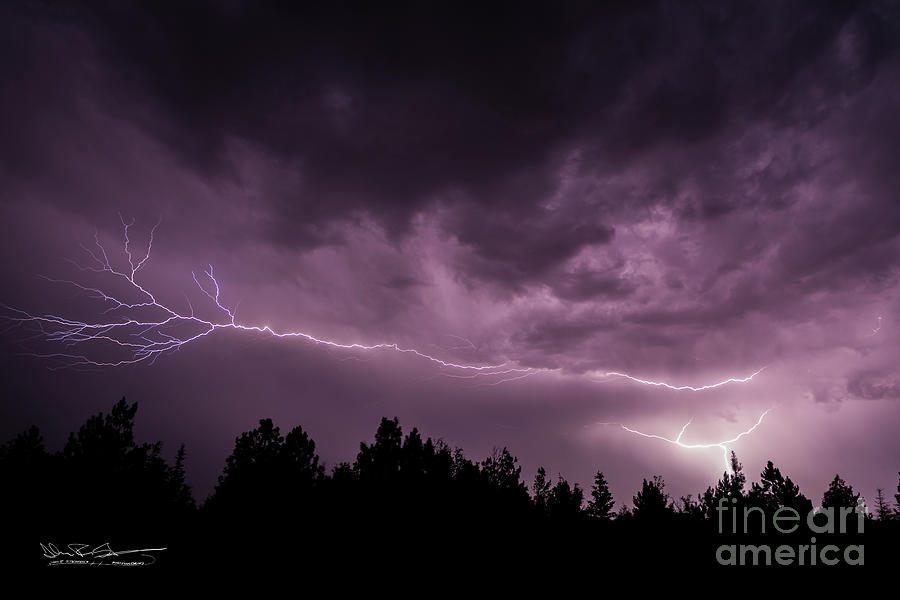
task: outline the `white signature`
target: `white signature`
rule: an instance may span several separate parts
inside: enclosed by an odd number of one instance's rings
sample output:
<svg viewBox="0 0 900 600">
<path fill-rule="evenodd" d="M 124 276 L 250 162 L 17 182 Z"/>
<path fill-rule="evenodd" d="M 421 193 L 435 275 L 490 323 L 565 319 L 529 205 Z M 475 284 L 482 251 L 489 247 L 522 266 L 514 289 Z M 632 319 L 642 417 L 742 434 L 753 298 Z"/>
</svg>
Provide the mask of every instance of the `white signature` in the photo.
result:
<svg viewBox="0 0 900 600">
<path fill-rule="evenodd" d="M 108 542 L 92 548 L 87 544 L 74 543 L 66 545 L 66 550 L 60 550 L 54 543 L 40 544 L 45 558 L 50 559 L 49 565 L 64 565 L 73 564 L 96 565 L 129 566 L 146 566 L 156 563 L 156 557 L 150 553 L 166 550 L 166 548 L 151 548 L 128 550 L 113 550 Z"/>
</svg>

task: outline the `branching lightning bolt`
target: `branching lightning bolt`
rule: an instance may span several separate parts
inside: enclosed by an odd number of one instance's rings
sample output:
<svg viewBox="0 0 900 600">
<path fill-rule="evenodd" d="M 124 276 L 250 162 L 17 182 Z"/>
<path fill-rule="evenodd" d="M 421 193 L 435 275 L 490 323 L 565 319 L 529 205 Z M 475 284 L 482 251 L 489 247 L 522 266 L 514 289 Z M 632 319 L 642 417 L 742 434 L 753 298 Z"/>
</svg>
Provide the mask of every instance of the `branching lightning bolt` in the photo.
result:
<svg viewBox="0 0 900 600">
<path fill-rule="evenodd" d="M 101 343 L 125 351 L 126 357 L 116 360 L 95 359 L 84 353 L 60 352 L 38 356 L 61 359 L 69 366 L 113 367 L 144 362 L 153 363 L 160 357 L 219 330 L 232 330 L 263 333 L 279 338 L 300 338 L 320 345 L 347 350 L 375 350 L 386 349 L 413 355 L 444 367 L 488 375 L 510 373 L 502 369 L 506 364 L 467 364 L 448 361 L 412 348 L 402 347 L 396 343 L 344 343 L 318 337 L 302 331 L 277 331 L 267 325 L 248 325 L 237 322 L 234 310 L 224 305 L 220 299 L 221 289 L 211 264 L 200 276 L 192 272 L 193 281 L 222 315 L 218 320 L 204 319 L 197 315 L 188 299 L 189 312 L 179 311 L 159 301 L 155 295 L 138 281 L 137 276 L 150 259 L 154 237 L 159 221 L 151 230 L 146 253 L 140 257 L 135 256 L 131 243 L 130 230 L 135 221 L 126 222 L 120 215 L 123 228 L 124 252 L 129 267 L 121 271 L 111 265 L 108 252 L 95 232 L 93 248 L 81 246 L 91 263 L 87 267 L 72 261 L 79 270 L 107 274 L 125 281 L 140 298 L 138 302 L 130 302 L 99 288 L 86 286 L 75 281 L 43 277 L 47 281 L 71 285 L 108 305 L 100 314 L 105 315 L 126 310 L 126 316 L 110 320 L 89 322 L 56 315 L 35 315 L 7 306 L 12 315 L 6 318 L 11 321 L 36 325 L 46 341 L 62 343 L 68 350 L 93 342 Z M 143 308 L 157 312 L 156 318 L 140 318 L 133 313 Z M 195 330 L 189 335 L 174 333 L 178 327 L 182 329 L 191 327 Z"/>
<path fill-rule="evenodd" d="M 35 325 L 44 341 L 62 344 L 66 351 L 35 355 L 44 358 L 58 359 L 66 366 L 114 367 L 145 362 L 152 364 L 162 355 L 176 351 L 188 344 L 221 330 L 261 333 L 277 338 L 298 338 L 333 349 L 370 351 L 389 350 L 411 355 L 459 373 L 444 376 L 465 379 L 488 379 L 483 385 L 496 385 L 559 370 L 518 366 L 507 361 L 496 364 L 473 364 L 449 361 L 411 347 L 402 347 L 396 343 L 346 343 L 319 337 L 303 331 L 277 331 L 267 325 L 250 325 L 239 322 L 235 314 L 236 308 L 230 308 L 221 301 L 221 288 L 212 265 L 198 274 L 192 271 L 193 281 L 219 314 L 219 319 L 201 318 L 186 294 L 187 311 L 163 303 L 137 278 L 150 260 L 159 220 L 151 229 L 146 251 L 142 256 L 134 252 L 131 231 L 135 220 L 127 221 L 119 214 L 123 235 L 123 250 L 128 266 L 120 270 L 112 265 L 109 253 L 95 231 L 93 247 L 80 245 L 88 261 L 87 267 L 70 259 L 77 269 L 106 275 L 121 280 L 137 295 L 138 301 L 127 301 L 118 294 L 71 280 L 43 277 L 46 281 L 72 286 L 106 305 L 98 314 L 111 318 L 86 321 L 53 314 L 37 315 L 7 306 L 7 320 L 15 323 Z M 698 386 L 676 385 L 643 379 L 619 372 L 606 372 L 606 377 L 621 377 L 638 384 L 699 392 L 732 383 L 747 383 L 764 369 L 760 369 L 747 377 L 731 378 L 713 384 Z M 115 360 L 93 356 L 88 348 L 92 343 L 125 353 Z M 475 345 L 468 339 L 451 335 L 473 349 Z"/>
<path fill-rule="evenodd" d="M 661 435 L 645 433 L 627 426 L 621 423 L 601 423 L 601 425 L 618 425 L 623 429 L 628 432 L 645 438 L 661 440 L 673 445 L 686 449 L 699 449 L 720 448 L 723 453 L 725 468 L 725 472 L 732 473 L 731 465 L 728 454 L 727 444 L 731 444 L 750 434 L 760 426 L 766 416 L 773 409 L 771 408 L 764 411 L 753 425 L 746 430 L 739 433 L 731 439 L 716 442 L 697 444 L 687 444 L 681 441 L 688 427 L 692 423 L 692 419 L 684 424 L 676 438 L 672 439 Z"/>
</svg>

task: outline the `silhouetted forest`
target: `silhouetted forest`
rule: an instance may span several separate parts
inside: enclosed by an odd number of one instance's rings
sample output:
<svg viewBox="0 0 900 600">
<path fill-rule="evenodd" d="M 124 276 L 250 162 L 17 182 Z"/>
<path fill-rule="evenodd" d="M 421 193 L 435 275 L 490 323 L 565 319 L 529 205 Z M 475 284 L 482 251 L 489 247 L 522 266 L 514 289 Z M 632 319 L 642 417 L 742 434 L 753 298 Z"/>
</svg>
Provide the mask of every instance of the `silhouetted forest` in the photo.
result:
<svg viewBox="0 0 900 600">
<path fill-rule="evenodd" d="M 832 542 L 840 551 L 850 544 L 865 545 L 864 565 L 807 566 L 721 566 L 716 551 L 722 544 L 811 544 L 809 529 L 804 525 L 794 534 L 775 533 L 771 519 L 780 508 L 789 507 L 805 517 L 814 505 L 770 460 L 753 483 L 732 453 L 733 471 L 695 497 L 670 498 L 663 477 L 651 476 L 631 498 L 613 499 L 602 471 L 598 470 L 589 490 L 559 477 L 554 481 L 542 467 L 530 485 L 523 480 L 519 463 L 506 447 L 477 462 L 440 440 L 424 439 L 415 427 L 404 433 L 397 419 L 382 419 L 371 442 L 362 442 L 355 460 L 326 470 L 317 456 L 315 443 L 299 425 L 285 434 L 269 419 L 261 419 L 257 427 L 238 436 L 213 493 L 199 504 L 185 482 L 185 445 L 180 447 L 172 464 L 162 458 L 162 443 L 139 443 L 132 432 L 138 406 L 121 399 L 109 413 L 90 417 L 57 452 L 49 452 L 38 429 L 34 426 L 0 447 L 3 514 L 9 517 L 13 542 L 5 544 L 6 559 L 45 569 L 51 560 L 40 544 L 109 543 L 112 549 L 167 548 L 155 554 L 152 569 L 195 567 L 289 568 L 296 576 L 353 565 L 353 573 L 389 568 L 414 573 L 460 573 L 484 569 L 498 577 L 526 577 L 529 571 L 503 572 L 511 564 L 525 569 L 561 566 L 590 573 L 610 567 L 644 565 L 699 569 L 869 569 L 896 565 L 900 512 L 900 480 L 892 497 L 881 490 L 864 518 L 864 532 L 853 515 L 847 532 L 814 534 L 819 549 Z M 837 474 L 819 503 L 823 507 L 856 507 L 862 498 Z M 733 512 L 751 508 L 748 529 L 733 532 Z M 742 528 L 744 512 L 736 521 Z"/>
</svg>

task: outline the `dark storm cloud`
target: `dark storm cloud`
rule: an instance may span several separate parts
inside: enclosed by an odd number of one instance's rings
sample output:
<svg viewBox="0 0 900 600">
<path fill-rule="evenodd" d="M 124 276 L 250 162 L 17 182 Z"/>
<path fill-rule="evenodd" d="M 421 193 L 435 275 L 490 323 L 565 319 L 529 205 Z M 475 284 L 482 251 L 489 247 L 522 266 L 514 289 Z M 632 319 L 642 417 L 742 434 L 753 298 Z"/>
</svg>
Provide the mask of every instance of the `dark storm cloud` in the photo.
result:
<svg viewBox="0 0 900 600">
<path fill-rule="evenodd" d="M 103 109 L 138 122 L 192 168 L 229 177 L 226 148 L 229 138 L 242 138 L 295 165 L 301 174 L 292 186 L 273 191 L 265 198 L 274 212 L 264 232 L 281 243 L 305 246 L 332 243 L 341 238 L 319 233 L 324 224 L 369 215 L 393 232 L 406 232 L 410 217 L 447 189 L 462 189 L 478 208 L 537 212 L 555 180 L 553 156 L 577 143 L 588 148 L 583 168 L 595 169 L 595 163 L 633 159 L 641 150 L 666 139 L 691 143 L 717 135 L 729 122 L 759 114 L 778 120 L 790 107 L 797 75 L 817 61 L 847 20 L 857 18 L 855 85 L 868 78 L 890 45 L 882 23 L 867 9 L 854 12 L 855 3 L 748 3 L 727 9 L 714 2 L 687 7 L 665 3 L 566 3 L 562 6 L 495 3 L 485 6 L 448 3 L 375 5 L 244 3 L 100 3 L 25 6 L 11 10 L 19 20 L 65 30 L 97 64 L 81 67 L 74 82 L 71 69 L 53 65 L 67 48 L 37 46 L 15 54 L 24 64 L 13 97 L 58 108 L 63 100 L 44 97 L 48 91 L 80 92 L 103 105 Z M 498 250 L 495 238 L 507 236 L 514 223 L 498 222 L 496 233 L 473 212 L 458 234 L 490 262 L 508 259 L 514 272 L 520 259 Z M 571 231 L 565 227 L 540 233 L 558 238 L 550 255 L 565 256 Z M 527 176 L 533 184 L 513 195 L 496 191 L 504 181 Z M 727 200 L 703 199 L 702 214 L 712 217 L 730 209 Z M 34 149 L 17 157 L 34 165 L 44 160 Z M 526 219 L 517 235 L 523 240 L 536 232 Z M 834 75 L 833 92 L 844 91 L 848 80 Z M 26 123 L 13 139 L 33 139 Z M 608 226 L 598 219 L 585 228 Z"/>
<path fill-rule="evenodd" d="M 527 209 L 515 214 L 504 211 L 486 213 L 482 207 L 468 208 L 462 218 L 449 220 L 444 226 L 463 244 L 474 251 L 474 256 L 461 267 L 466 274 L 513 287 L 522 282 L 539 280 L 574 256 L 585 246 L 606 244 L 614 237 L 614 229 L 600 224 L 587 223 L 578 214 L 564 215 L 539 210 L 532 214 Z M 581 282 L 588 290 L 591 286 L 589 282 Z"/>
<path fill-rule="evenodd" d="M 585 316 L 563 317 L 557 314 L 550 319 L 542 318 L 538 315 L 531 315 L 532 319 L 522 323 L 522 328 L 514 337 L 526 347 L 531 349 L 537 354 L 556 355 L 561 356 L 567 354 L 601 331 L 610 328 L 611 324 L 594 316 L 587 318 Z M 532 365 L 537 366 L 556 368 L 562 366 L 557 359 L 555 364 L 548 364 Z"/>
<path fill-rule="evenodd" d="M 578 271 L 571 273 L 566 273 L 559 277 L 552 285 L 555 295 L 561 299 L 575 302 L 592 300 L 598 297 L 607 298 L 621 298 L 628 295 L 634 291 L 635 287 L 616 275 L 583 271 Z"/>
</svg>

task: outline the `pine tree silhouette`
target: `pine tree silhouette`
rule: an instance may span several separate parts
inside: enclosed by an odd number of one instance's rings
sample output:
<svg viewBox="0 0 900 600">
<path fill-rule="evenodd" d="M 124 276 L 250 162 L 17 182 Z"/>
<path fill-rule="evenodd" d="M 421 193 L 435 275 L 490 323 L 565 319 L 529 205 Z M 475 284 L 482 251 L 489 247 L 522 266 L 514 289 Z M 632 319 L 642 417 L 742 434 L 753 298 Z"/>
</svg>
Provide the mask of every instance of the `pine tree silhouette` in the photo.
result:
<svg viewBox="0 0 900 600">
<path fill-rule="evenodd" d="M 783 477 L 779 469 L 773 465 L 773 461 L 768 461 L 766 467 L 760 475 L 760 482 L 752 484 L 748 496 L 749 504 L 762 508 L 768 513 L 773 513 L 778 509 L 784 507 L 792 508 L 800 514 L 807 514 L 812 508 L 812 502 L 801 493 L 798 486 L 792 482 L 790 478 Z"/>
<path fill-rule="evenodd" d="M 665 491 L 665 481 L 660 475 L 654 475 L 651 481 L 643 479 L 642 488 L 633 498 L 634 509 L 632 514 L 635 519 L 648 520 L 659 520 L 674 514 L 674 505 L 670 502 L 669 495 Z"/>
<path fill-rule="evenodd" d="M 598 471 L 595 475 L 587 510 L 587 514 L 592 518 L 597 519 L 610 519 L 612 516 L 612 511 L 615 504 L 615 501 L 609 489 L 608 484 L 602 472 Z"/>
<path fill-rule="evenodd" d="M 534 480 L 534 495 L 533 499 L 537 510 L 539 514 L 544 515 L 547 513 L 547 506 L 552 486 L 550 482 L 548 481 L 544 467 L 539 467 Z"/>
<path fill-rule="evenodd" d="M 839 507 L 853 508 L 857 508 L 860 498 L 860 493 L 854 493 L 853 488 L 844 481 L 837 473 L 825 492 L 821 504 L 822 508 L 841 508 Z"/>
</svg>

